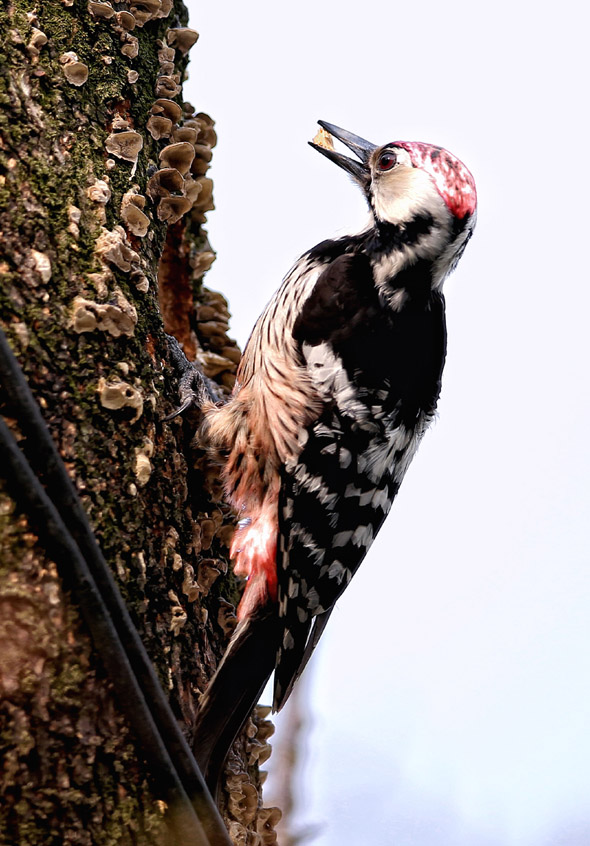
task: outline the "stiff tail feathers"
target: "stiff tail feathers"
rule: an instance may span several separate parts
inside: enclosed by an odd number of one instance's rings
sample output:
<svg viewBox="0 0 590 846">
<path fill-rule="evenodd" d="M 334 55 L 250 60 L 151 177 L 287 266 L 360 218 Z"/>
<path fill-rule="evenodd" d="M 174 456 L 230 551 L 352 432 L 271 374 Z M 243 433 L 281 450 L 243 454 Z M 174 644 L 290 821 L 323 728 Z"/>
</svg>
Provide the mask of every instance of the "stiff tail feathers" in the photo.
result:
<svg viewBox="0 0 590 846">
<path fill-rule="evenodd" d="M 211 680 L 200 704 L 194 730 L 193 752 L 209 788 L 215 797 L 218 784 L 225 760 L 236 737 L 252 712 L 275 666 L 280 627 L 275 603 L 270 603 L 250 617 L 239 623 L 224 656 Z"/>
<path fill-rule="evenodd" d="M 330 609 L 312 618 L 309 625 L 301 624 L 294 626 L 292 630 L 294 634 L 293 645 L 286 646 L 284 640 L 278 652 L 274 683 L 273 711 L 277 712 L 281 710 L 290 696 L 295 684 L 303 672 L 322 634 L 333 609 Z M 311 624 L 313 627 L 310 633 Z"/>
</svg>

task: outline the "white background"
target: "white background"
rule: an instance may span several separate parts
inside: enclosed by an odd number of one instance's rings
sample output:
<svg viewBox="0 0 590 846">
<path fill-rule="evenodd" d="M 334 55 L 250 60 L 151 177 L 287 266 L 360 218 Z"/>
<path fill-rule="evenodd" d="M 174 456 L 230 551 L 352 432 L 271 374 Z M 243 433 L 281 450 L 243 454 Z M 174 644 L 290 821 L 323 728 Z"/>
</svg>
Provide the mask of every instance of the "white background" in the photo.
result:
<svg viewBox="0 0 590 846">
<path fill-rule="evenodd" d="M 243 345 L 257 316 L 298 254 L 324 238 L 359 226 L 366 216 L 361 195 L 344 173 L 306 145 L 321 117 L 380 144 L 398 139 L 427 141 L 450 148 L 474 172 L 479 192 L 479 225 L 455 275 L 447 282 L 449 349 L 438 421 L 427 435 L 382 532 L 334 614 L 310 670 L 313 724 L 303 776 L 300 821 L 320 824 L 317 846 L 587 846 L 590 842 L 590 621 L 588 390 L 590 275 L 588 267 L 588 14 L 580 3 L 379 2 L 189 3 L 192 24 L 202 35 L 193 51 L 185 97 L 216 119 L 219 139 L 212 170 L 217 211 L 209 214 L 209 233 L 218 258 L 206 281 L 230 299 L 233 333 Z"/>
</svg>

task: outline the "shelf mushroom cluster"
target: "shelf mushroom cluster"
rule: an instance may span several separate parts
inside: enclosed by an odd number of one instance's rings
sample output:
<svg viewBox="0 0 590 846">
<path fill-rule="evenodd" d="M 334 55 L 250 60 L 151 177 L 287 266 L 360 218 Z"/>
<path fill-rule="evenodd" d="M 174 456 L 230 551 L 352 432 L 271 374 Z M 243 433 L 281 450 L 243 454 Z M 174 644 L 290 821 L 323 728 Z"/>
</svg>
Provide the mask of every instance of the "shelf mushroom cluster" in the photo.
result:
<svg viewBox="0 0 590 846">
<path fill-rule="evenodd" d="M 211 118 L 203 113 L 195 114 L 191 104 L 181 105 L 173 99 L 181 93 L 181 75 L 175 66 L 177 51 L 184 57 L 197 41 L 198 33 L 190 27 L 171 27 L 157 43 L 159 68 L 154 87 L 156 98 L 151 108 L 146 128 L 154 140 L 169 142 L 159 151 L 159 165 L 149 180 L 147 188 L 148 196 L 155 205 L 158 219 L 173 225 L 191 210 L 194 222 L 205 223 L 205 212 L 213 209 L 211 180 L 205 176 L 212 156 L 211 150 L 217 141 Z M 144 0 L 129 4 L 129 8 L 116 10 L 110 2 L 90 0 L 88 7 L 90 15 L 97 21 L 107 21 L 118 33 L 122 43 L 121 54 L 133 60 L 139 55 L 139 38 L 130 34 L 134 29 L 143 27 L 151 20 L 167 17 L 172 9 L 172 0 Z M 139 155 L 144 148 L 144 136 L 124 117 L 117 114 L 105 143 L 106 150 L 112 157 L 133 163 L 131 177 L 135 172 Z M 124 196 L 121 212 L 127 230 L 138 238 L 148 233 L 150 219 L 145 208 L 146 198 L 134 191 Z M 137 72 L 130 68 L 126 77 L 134 83 L 138 78 Z M 113 168 L 116 164 L 111 158 L 106 166 Z M 66 69 L 73 63 L 73 57 L 66 61 Z"/>
<path fill-rule="evenodd" d="M 157 206 L 157 215 L 160 220 L 173 224 L 192 209 L 194 222 L 205 223 L 205 212 L 212 209 L 212 181 L 205 176 L 212 156 L 212 146 L 217 142 L 212 119 L 203 113 L 193 114 L 189 103 L 185 113 L 175 101 L 160 97 L 153 104 L 147 127 L 154 140 L 169 139 L 171 143 L 162 148 L 159 154 L 160 167 L 150 178 L 147 188 L 147 194 Z"/>
</svg>

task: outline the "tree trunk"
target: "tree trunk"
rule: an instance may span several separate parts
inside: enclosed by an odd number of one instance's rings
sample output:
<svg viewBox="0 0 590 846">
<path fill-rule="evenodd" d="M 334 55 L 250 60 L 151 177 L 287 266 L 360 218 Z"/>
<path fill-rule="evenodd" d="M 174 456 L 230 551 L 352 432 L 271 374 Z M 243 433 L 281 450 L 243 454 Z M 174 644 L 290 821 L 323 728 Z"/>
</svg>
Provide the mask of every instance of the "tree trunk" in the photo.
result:
<svg viewBox="0 0 590 846">
<path fill-rule="evenodd" d="M 228 549 L 235 518 L 223 502 L 216 472 L 192 443 L 198 416 L 163 421 L 178 403 L 177 375 L 170 365 L 166 331 L 176 336 L 189 358 L 198 360 L 226 394 L 231 388 L 240 351 L 226 335 L 229 315 L 223 297 L 202 287 L 202 277 L 214 258 L 202 225 L 211 204 L 211 181 L 205 176 L 215 139 L 212 121 L 181 100 L 181 82 L 195 34 L 187 28 L 187 12 L 181 0 L 137 0 L 128 4 L 69 0 L 15 0 L 0 11 L 1 63 L 0 216 L 1 322 L 78 491 L 97 538 L 189 743 L 198 701 L 231 633 L 239 587 L 228 570 Z M 0 841 L 27 846 L 50 844 L 157 844 L 169 842 L 165 804 L 153 788 L 145 758 L 79 612 L 76 595 L 65 588 L 58 562 L 43 548 L 34 524 L 12 497 L 10 481 L 0 467 L 0 751 L 2 762 Z M 256 714 L 231 752 L 220 807 L 235 844 L 271 844 L 278 810 L 261 808 L 259 765 L 268 756 L 270 727 L 264 711 Z M 10 424 L 11 409 L 6 403 L 2 411 Z"/>
</svg>

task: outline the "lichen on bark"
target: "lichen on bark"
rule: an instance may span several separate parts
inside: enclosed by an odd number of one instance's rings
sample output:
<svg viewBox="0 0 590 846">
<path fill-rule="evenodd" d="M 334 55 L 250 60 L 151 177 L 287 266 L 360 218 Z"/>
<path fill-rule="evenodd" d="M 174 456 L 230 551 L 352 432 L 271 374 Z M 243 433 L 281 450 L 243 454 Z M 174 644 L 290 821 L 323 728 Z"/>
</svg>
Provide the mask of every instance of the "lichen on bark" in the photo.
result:
<svg viewBox="0 0 590 846">
<path fill-rule="evenodd" d="M 231 388 L 240 351 L 227 334 L 229 314 L 223 297 L 202 287 L 202 277 L 215 257 L 202 226 L 212 205 L 207 169 L 215 139 L 212 120 L 182 101 L 181 81 L 188 61 L 184 49 L 195 36 L 172 34 L 187 27 L 187 12 L 180 0 L 153 0 L 149 3 L 92 4 L 82 0 L 50 0 L 41 4 L 14 0 L 0 10 L 0 276 L 0 320 L 37 399 L 176 714 L 189 738 L 199 698 L 232 630 L 238 586 L 228 570 L 228 547 L 235 518 L 223 502 L 216 472 L 192 441 L 197 415 L 168 424 L 162 420 L 176 403 L 176 376 L 170 366 L 165 328 L 226 392 Z M 33 529 L 3 486 L 0 490 L 0 635 L 1 665 L 0 754 L 4 760 L 0 837 L 23 846 L 53 844 L 166 843 L 165 809 L 152 789 L 140 749 L 125 722 L 101 663 L 54 562 L 42 549 Z M 232 752 L 222 807 L 236 843 L 273 843 L 272 812 L 261 808 L 258 765 L 268 754 L 268 721 L 258 713 Z M 155 137 L 146 124 L 169 109 L 173 118 L 168 136 Z M 174 144 L 192 145 L 188 161 L 159 155 Z"/>
</svg>

